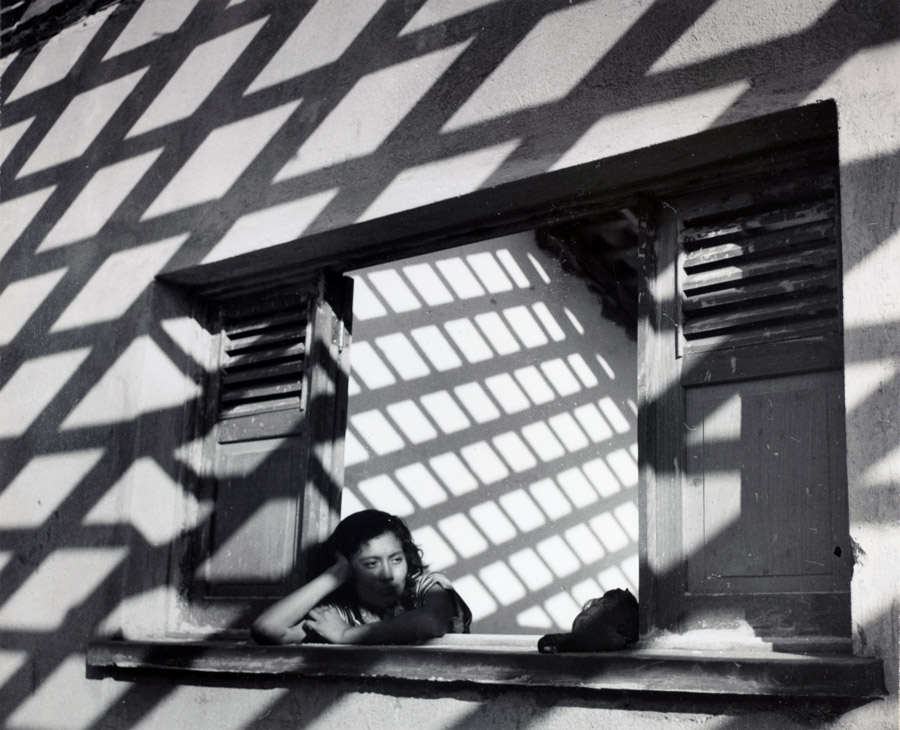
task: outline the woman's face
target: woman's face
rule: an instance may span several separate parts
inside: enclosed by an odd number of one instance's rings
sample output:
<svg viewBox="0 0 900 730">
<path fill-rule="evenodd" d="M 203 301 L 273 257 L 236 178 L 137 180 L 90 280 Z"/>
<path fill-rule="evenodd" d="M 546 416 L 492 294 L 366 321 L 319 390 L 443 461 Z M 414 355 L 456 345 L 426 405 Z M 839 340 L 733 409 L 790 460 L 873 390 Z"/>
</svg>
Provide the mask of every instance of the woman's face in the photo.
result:
<svg viewBox="0 0 900 730">
<path fill-rule="evenodd" d="M 406 557 L 401 542 L 393 532 L 386 532 L 364 543 L 350 561 L 353 577 L 353 585 L 360 603 L 378 609 L 389 609 L 397 604 L 404 591 L 408 569 Z"/>
</svg>

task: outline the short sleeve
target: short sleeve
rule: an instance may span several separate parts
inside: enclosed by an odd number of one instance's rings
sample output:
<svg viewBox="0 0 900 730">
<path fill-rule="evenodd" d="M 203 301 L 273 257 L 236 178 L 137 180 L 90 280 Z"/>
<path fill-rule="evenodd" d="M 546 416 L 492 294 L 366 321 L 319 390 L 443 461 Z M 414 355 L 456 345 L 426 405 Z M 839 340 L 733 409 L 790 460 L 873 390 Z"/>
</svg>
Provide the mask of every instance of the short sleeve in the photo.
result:
<svg viewBox="0 0 900 730">
<path fill-rule="evenodd" d="M 453 602 L 454 610 L 450 633 L 469 633 L 472 619 L 471 611 L 465 602 L 456 591 L 451 582 L 445 575 L 435 572 L 426 572 L 416 580 L 415 605 L 419 609 L 423 604 L 424 598 L 428 591 L 435 586 L 439 586 L 448 592 Z"/>
</svg>

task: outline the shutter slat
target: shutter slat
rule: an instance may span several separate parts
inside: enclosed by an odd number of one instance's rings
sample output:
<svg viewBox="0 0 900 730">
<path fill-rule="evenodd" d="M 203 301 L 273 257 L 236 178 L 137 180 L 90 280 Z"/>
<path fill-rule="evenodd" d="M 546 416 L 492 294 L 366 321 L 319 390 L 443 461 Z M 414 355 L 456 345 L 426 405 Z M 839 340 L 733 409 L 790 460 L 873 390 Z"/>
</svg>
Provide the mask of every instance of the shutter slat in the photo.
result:
<svg viewBox="0 0 900 730">
<path fill-rule="evenodd" d="M 281 397 L 295 393 L 299 395 L 302 385 L 302 380 L 297 380 L 273 384 L 261 385 L 230 389 L 222 392 L 222 399 L 223 403 L 231 403 L 237 401 L 258 400 L 275 397 Z"/>
<path fill-rule="evenodd" d="M 685 355 L 700 354 L 716 350 L 729 350 L 756 345 L 765 345 L 770 343 L 798 339 L 834 339 L 838 332 L 837 325 L 833 317 L 825 316 L 787 323 L 767 325 L 768 326 L 721 334 L 711 334 L 699 338 L 687 340 L 685 344 Z"/>
<path fill-rule="evenodd" d="M 297 395 L 289 395 L 283 398 L 273 398 L 262 401 L 252 401 L 244 403 L 240 402 L 230 404 L 226 407 L 220 410 L 220 419 L 224 419 L 235 418 L 263 413 L 272 413 L 284 410 L 297 411 Z"/>
<path fill-rule="evenodd" d="M 837 290 L 836 273 L 833 271 L 815 271 L 810 273 L 803 273 L 773 281 L 764 281 L 760 283 L 753 283 L 742 286 L 716 290 L 695 294 L 689 297 L 685 297 L 682 304 L 685 313 L 703 313 L 715 308 L 771 297 L 791 295 L 801 296 L 807 292 L 824 288 Z"/>
<path fill-rule="evenodd" d="M 809 173 L 762 191 L 755 187 L 708 193 L 707 204 L 696 198 L 691 214 L 676 201 L 674 211 L 679 211 L 680 275 L 680 322 L 683 347 L 691 353 L 736 348 L 739 342 L 758 345 L 808 336 L 834 338 L 839 331 L 840 298 L 838 280 L 839 264 L 835 225 L 835 176 Z M 808 322 L 814 322 L 813 333 L 808 330 Z"/>
<path fill-rule="evenodd" d="M 742 217 L 734 216 L 729 220 L 708 225 L 700 225 L 686 224 L 682 240 L 685 248 L 692 250 L 708 240 L 750 231 L 759 232 L 777 231 L 802 225 L 832 220 L 834 215 L 834 205 L 830 200 L 820 202 L 807 206 L 787 206 Z"/>
<path fill-rule="evenodd" d="M 223 383 L 226 389 L 232 387 L 236 384 L 267 380 L 278 378 L 283 379 L 292 377 L 299 380 L 303 371 L 302 362 L 288 362 L 270 365 L 263 367 L 254 367 L 249 369 L 223 373 Z"/>
<path fill-rule="evenodd" d="M 299 408 L 303 389 L 306 365 L 306 342 L 309 323 L 309 299 L 288 301 L 273 301 L 250 305 L 256 310 L 235 311 L 225 317 L 222 327 L 223 349 L 219 375 L 219 417 L 233 415 L 237 409 L 259 413 L 270 412 L 284 408 L 286 397 L 294 408 Z"/>
<path fill-rule="evenodd" d="M 835 310 L 837 306 L 836 297 L 830 293 L 799 301 L 791 301 L 746 308 L 726 313 L 717 313 L 708 317 L 698 317 L 684 323 L 683 332 L 686 339 L 700 335 L 783 319 L 788 317 L 797 319 Z"/>
<path fill-rule="evenodd" d="M 836 260 L 836 253 L 833 245 L 783 256 L 748 262 L 739 266 L 729 266 L 696 273 L 686 276 L 683 287 L 686 292 L 725 284 L 729 284 L 763 276 L 783 275 L 793 269 L 833 266 Z"/>
<path fill-rule="evenodd" d="M 305 353 L 305 343 L 301 341 L 274 348 L 269 348 L 230 356 L 223 365 L 223 369 L 227 372 L 237 368 L 241 368 L 257 364 L 286 359 L 300 359 Z"/>
<path fill-rule="evenodd" d="M 829 222 L 819 222 L 814 224 L 806 224 L 789 230 L 756 236 L 749 239 L 745 238 L 699 249 L 685 255 L 683 265 L 686 271 L 738 258 L 758 256 L 788 248 L 794 248 L 806 244 L 828 240 L 834 226 Z"/>
<path fill-rule="evenodd" d="M 260 330 L 271 329 L 293 323 L 302 328 L 305 324 L 305 318 L 301 312 L 286 312 L 284 313 L 269 313 L 265 315 L 247 316 L 234 319 L 225 323 L 224 331 L 229 338 L 233 338 Z"/>
<path fill-rule="evenodd" d="M 225 348 L 226 353 L 230 354 L 251 348 L 255 348 L 299 341 L 305 337 L 305 327 L 299 327 L 279 331 L 245 336 L 237 338 L 230 338 Z"/>
</svg>

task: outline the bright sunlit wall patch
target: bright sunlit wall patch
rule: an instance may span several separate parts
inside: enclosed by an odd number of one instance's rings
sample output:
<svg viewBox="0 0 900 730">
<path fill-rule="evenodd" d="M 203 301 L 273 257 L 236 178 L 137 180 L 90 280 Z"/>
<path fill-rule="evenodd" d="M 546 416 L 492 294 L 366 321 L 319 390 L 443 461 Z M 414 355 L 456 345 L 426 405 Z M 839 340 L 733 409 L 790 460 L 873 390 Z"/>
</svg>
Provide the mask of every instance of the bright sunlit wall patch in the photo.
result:
<svg viewBox="0 0 900 730">
<path fill-rule="evenodd" d="M 4 103 L 9 104 L 23 97 L 59 82 L 66 78 L 74 66 L 100 30 L 111 13 L 115 10 L 115 5 L 92 15 L 88 22 L 78 24 L 78 28 L 67 28 L 50 39 L 37 54 L 20 80 Z"/>
<path fill-rule="evenodd" d="M 403 267 L 404 274 L 412 283 L 418 293 L 428 306 L 436 306 L 453 302 L 454 298 L 430 263 L 414 264 Z"/>
<path fill-rule="evenodd" d="M 0 294 L 0 346 L 4 346 L 12 342 L 31 317 L 37 311 L 64 276 L 68 269 L 62 268 L 32 277 L 12 282 Z"/>
<path fill-rule="evenodd" d="M 158 546 L 169 544 L 183 531 L 191 530 L 208 515 L 210 507 L 200 505 L 194 496 L 187 493 L 164 471 L 152 457 L 141 457 L 135 461 L 90 510 L 83 520 L 83 525 L 102 525 L 131 524 L 149 545 Z"/>
<path fill-rule="evenodd" d="M 299 106 L 301 101 L 294 101 L 250 117 L 214 129 L 199 146 L 142 215 L 141 220 L 146 220 L 206 202 L 219 199 L 228 192 Z"/>
<path fill-rule="evenodd" d="M 650 145 L 696 133 L 705 129 L 735 104 L 750 88 L 750 82 L 742 80 L 692 94 L 682 95 L 666 101 L 629 108 L 624 111 L 603 115 L 593 124 L 550 169 L 557 170 L 594 160 L 613 156 L 630 150 L 634 129 L 638 127 L 642 130 L 642 144 Z"/>
<path fill-rule="evenodd" d="M 79 291 L 51 328 L 49 332 L 57 332 L 114 320 L 123 316 L 152 282 L 155 276 L 179 249 L 189 234 L 183 235 L 117 252 L 109 256 L 97 269 L 88 281 Z"/>
<path fill-rule="evenodd" d="M 100 462 L 105 450 L 101 448 L 80 450 L 33 456 L 12 481 L 0 494 L 0 528 L 12 529 L 39 528 L 63 503 L 73 493 L 84 478 Z"/>
<path fill-rule="evenodd" d="M 15 438 L 23 435 L 69 381 L 89 355 L 91 348 L 80 348 L 27 360 L 19 366 L 0 391 L 0 438 Z"/>
<path fill-rule="evenodd" d="M 70 611 L 76 608 L 92 594 L 95 590 L 124 559 L 128 553 L 125 548 L 64 548 L 55 550 L 31 573 L 27 579 L 0 608 L 0 630 L 13 631 L 56 631 L 62 627 Z"/>
<path fill-rule="evenodd" d="M 320 0 L 311 6 L 298 25 L 248 88 L 245 94 L 250 94 L 289 80 L 337 61 L 349 47 L 384 4 L 386 0 Z"/>
<path fill-rule="evenodd" d="M 395 313 L 402 313 L 416 310 L 420 308 L 421 304 L 396 269 L 383 269 L 369 274 L 368 278 L 381 297 Z"/>
<path fill-rule="evenodd" d="M 461 196 L 479 189 L 518 147 L 521 142 L 516 139 L 474 151 L 407 168 L 398 174 L 379 195 L 360 217 L 360 221 L 370 220 L 403 210 Z"/>
<path fill-rule="evenodd" d="M 524 598 L 527 594 L 526 589 L 508 566 L 503 561 L 497 561 L 485 567 L 479 571 L 479 578 L 501 605 L 509 606 Z"/>
<path fill-rule="evenodd" d="M 25 651 L 9 651 L 0 649 L 0 690 L 25 664 L 29 657 L 29 653 Z M 0 563 L 0 569 L 2 569 L 2 563 Z"/>
<path fill-rule="evenodd" d="M 374 153 L 438 79 L 468 46 L 468 41 L 411 59 L 363 77 L 351 88 L 334 109 L 315 129 L 298 150 L 295 156 L 284 165 L 272 182 L 280 182 L 317 170 Z M 367 124 L 360 126 L 360 119 L 365 119 Z"/>
<path fill-rule="evenodd" d="M 359 482 L 357 488 L 362 495 L 375 509 L 405 517 L 415 513 L 415 507 L 389 475 L 382 474 Z"/>
<path fill-rule="evenodd" d="M 375 341 L 376 345 L 394 369 L 403 380 L 407 381 L 426 376 L 431 372 L 429 368 L 405 334 L 401 333 L 393 333 L 393 334 L 377 337 Z"/>
<path fill-rule="evenodd" d="M 39 253 L 96 236 L 109 221 L 163 151 L 158 149 L 151 152 L 102 168 L 95 173 L 37 248 Z"/>
<path fill-rule="evenodd" d="M 393 421 L 397 424 L 409 442 L 413 444 L 419 444 L 436 438 L 438 434 L 434 427 L 415 402 L 411 400 L 406 400 L 401 402 L 390 404 L 387 408 L 388 413 Z"/>
<path fill-rule="evenodd" d="M 350 417 L 350 422 L 374 452 L 378 455 L 382 455 L 403 449 L 405 443 L 380 410 L 372 410 L 357 414 Z"/>
<path fill-rule="evenodd" d="M 338 192 L 337 188 L 328 190 L 276 205 L 241 216 L 203 259 L 202 263 L 209 263 L 294 240 L 300 237 L 334 198 Z M 354 298 L 361 296 L 359 289 L 355 287 Z"/>
<path fill-rule="evenodd" d="M 475 11 L 481 8 L 495 3 L 500 0 L 428 0 L 415 14 L 400 32 L 400 36 L 418 31 L 428 27 L 441 24 L 461 15 Z"/>
<path fill-rule="evenodd" d="M 14 124 L 9 124 L 0 130 L 0 168 L 8 156 L 12 151 L 35 119 L 33 117 Z"/>
<path fill-rule="evenodd" d="M 420 508 L 425 509 L 447 501 L 447 493 L 423 464 L 418 462 L 402 467 L 395 472 L 395 477 L 415 501 Z"/>
<path fill-rule="evenodd" d="M 430 325 L 411 330 L 410 334 L 418 347 L 426 356 L 434 368 L 441 372 L 454 369 L 462 366 L 462 362 L 458 355 L 436 325 Z"/>
<path fill-rule="evenodd" d="M 85 657 L 81 654 L 73 654 L 66 657 L 23 703 L 16 708 L 9 717 L 6 727 L 12 730 L 83 730 L 95 727 L 98 721 L 126 695 L 130 686 L 124 682 L 99 682 L 88 680 L 85 676 Z"/>
<path fill-rule="evenodd" d="M 183 407 L 188 400 L 201 394 L 200 386 L 178 369 L 161 348 L 148 336 L 139 336 L 124 351 L 66 417 L 60 427 L 63 431 L 86 427 L 126 422 L 145 414 L 164 409 Z"/>
<path fill-rule="evenodd" d="M 76 159 L 83 155 L 135 88 L 147 69 L 145 68 L 77 95 L 60 115 L 16 177 L 18 179 L 30 174 Z"/>
<path fill-rule="evenodd" d="M 705 12 L 671 44 L 663 55 L 654 62 L 649 71 L 650 76 L 697 64 L 744 49 L 764 45 L 784 37 L 799 36 L 811 28 L 837 4 L 836 0 L 808 0 L 795 6 L 774 0 L 760 0 L 748 5 L 732 0 L 718 0 L 706 8 Z M 734 18 L 741 18 L 742 22 L 736 23 Z"/>
<path fill-rule="evenodd" d="M 138 7 L 128 24 L 104 56 L 104 61 L 160 39 L 164 39 L 178 31 L 200 0 L 179 0 L 175 2 L 168 0 L 145 0 Z"/>
<path fill-rule="evenodd" d="M 37 215 L 55 190 L 57 186 L 49 186 L 19 197 L 0 202 L 0 262 L 14 245 L 25 230 L 35 219 Z"/>
<path fill-rule="evenodd" d="M 547 14 L 509 54 L 440 130 L 446 133 L 526 110 L 541 107 L 563 99 L 575 88 L 638 19 L 645 9 L 641 4 L 612 6 L 603 0 L 595 0 Z M 568 53 L 547 54 L 547 48 L 566 48 Z"/>
<path fill-rule="evenodd" d="M 126 139 L 142 134 L 192 116 L 246 49 L 268 19 L 263 18 L 254 22 L 196 46 L 142 115 L 126 135 Z"/>
</svg>

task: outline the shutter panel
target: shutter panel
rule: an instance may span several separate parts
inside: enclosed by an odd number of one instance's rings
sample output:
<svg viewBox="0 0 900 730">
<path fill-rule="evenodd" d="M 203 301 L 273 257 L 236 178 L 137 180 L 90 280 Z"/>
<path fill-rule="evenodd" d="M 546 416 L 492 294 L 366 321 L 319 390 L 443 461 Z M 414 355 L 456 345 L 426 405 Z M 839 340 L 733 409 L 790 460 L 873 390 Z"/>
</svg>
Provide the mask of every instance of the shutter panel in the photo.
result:
<svg viewBox="0 0 900 730">
<path fill-rule="evenodd" d="M 643 398 L 650 420 L 644 431 L 655 430 L 645 465 L 653 482 L 647 529 L 661 533 L 647 547 L 669 555 L 668 561 L 648 559 L 646 578 L 658 582 L 648 595 L 664 628 L 678 630 L 748 627 L 758 636 L 848 635 L 850 550 L 847 523 L 839 253 L 836 169 L 799 171 L 666 200 L 659 208 L 654 232 L 644 243 L 655 250 L 644 252 L 656 279 L 647 289 L 654 309 L 642 331 L 649 342 L 642 346 Z"/>
<path fill-rule="evenodd" d="M 339 514 L 346 403 L 352 280 L 330 275 L 303 291 L 218 304 L 219 358 L 208 391 L 211 430 L 206 449 L 206 496 L 213 508 L 202 542 L 197 580 L 199 604 L 210 606 L 206 618 L 229 615 L 225 607 L 285 593 L 306 579 L 309 549 L 330 534 Z M 327 443 L 330 459 L 322 460 Z"/>
<path fill-rule="evenodd" d="M 710 360 L 708 353 L 755 345 L 771 346 L 776 343 L 821 344 L 822 367 L 840 367 L 840 341 L 839 268 L 835 221 L 835 177 L 820 175 L 801 183 L 773 187 L 755 194 L 739 192 L 713 194 L 678 201 L 678 230 L 680 321 L 684 354 Z M 792 365 L 784 362 L 778 366 L 783 372 Z M 808 368 L 808 363 L 798 363 L 797 367 Z"/>
</svg>

